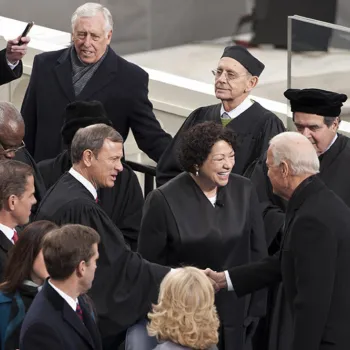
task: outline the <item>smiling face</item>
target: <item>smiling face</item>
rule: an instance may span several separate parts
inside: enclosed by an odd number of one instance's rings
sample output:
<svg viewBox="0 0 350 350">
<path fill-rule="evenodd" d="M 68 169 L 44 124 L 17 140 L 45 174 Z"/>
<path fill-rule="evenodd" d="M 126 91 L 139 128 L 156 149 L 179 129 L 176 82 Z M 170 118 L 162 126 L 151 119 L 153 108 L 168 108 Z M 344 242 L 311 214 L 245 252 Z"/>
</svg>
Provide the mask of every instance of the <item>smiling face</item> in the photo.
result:
<svg viewBox="0 0 350 350">
<path fill-rule="evenodd" d="M 209 183 L 213 186 L 223 186 L 227 185 L 229 178 L 229 174 L 230 174 L 235 163 L 235 154 L 232 146 L 225 141 L 221 140 L 215 143 L 212 148 L 207 158 L 199 169 L 199 176 L 203 178 L 206 183 Z"/>
<path fill-rule="evenodd" d="M 336 134 L 339 125 L 339 121 L 336 117 L 331 126 L 328 127 L 324 122 L 324 118 L 322 116 L 314 114 L 309 114 L 301 112 L 294 112 L 294 123 L 298 132 L 304 135 L 313 145 L 316 151 L 318 156 L 325 152 L 333 140 Z"/>
<path fill-rule="evenodd" d="M 91 161 L 91 165 L 89 168 L 89 176 L 94 184 L 98 187 L 103 188 L 109 187 L 113 187 L 117 176 L 119 172 L 123 171 L 123 166 L 121 162 L 123 155 L 123 144 L 120 142 L 114 142 L 108 139 L 105 139 L 103 145 L 97 156 L 98 157 L 92 156 Z"/>
<path fill-rule="evenodd" d="M 81 61 L 87 64 L 92 64 L 97 62 L 103 55 L 106 51 L 107 47 L 110 43 L 112 35 L 112 31 L 105 33 L 105 20 L 102 13 L 98 13 L 96 16 L 90 17 L 78 17 L 75 23 L 74 30 L 72 38 L 76 52 Z"/>
</svg>

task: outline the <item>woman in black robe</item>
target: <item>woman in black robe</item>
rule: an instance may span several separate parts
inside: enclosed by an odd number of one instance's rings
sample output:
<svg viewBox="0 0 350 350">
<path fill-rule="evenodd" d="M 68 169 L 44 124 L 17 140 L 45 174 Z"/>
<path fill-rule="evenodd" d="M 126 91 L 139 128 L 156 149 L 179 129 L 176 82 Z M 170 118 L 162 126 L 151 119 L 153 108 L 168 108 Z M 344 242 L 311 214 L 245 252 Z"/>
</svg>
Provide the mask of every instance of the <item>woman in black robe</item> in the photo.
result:
<svg viewBox="0 0 350 350">
<path fill-rule="evenodd" d="M 250 180 L 231 173 L 235 160 L 234 153 L 235 139 L 232 131 L 213 121 L 195 125 L 184 134 L 179 154 L 180 163 L 186 171 L 159 188 L 150 193 L 145 204 L 139 239 L 139 251 L 143 257 L 153 262 L 174 267 L 185 265 L 193 265 L 202 269 L 209 267 L 215 270 L 226 270 L 230 265 L 235 266 L 259 260 L 267 254 L 264 227 L 256 193 Z M 234 294 L 221 290 L 216 296 L 216 303 L 221 323 L 219 349 L 232 349 L 239 350 L 251 348 L 251 340 L 258 321 L 265 311 L 265 292 L 260 292 L 245 298 L 237 299 Z"/>
</svg>

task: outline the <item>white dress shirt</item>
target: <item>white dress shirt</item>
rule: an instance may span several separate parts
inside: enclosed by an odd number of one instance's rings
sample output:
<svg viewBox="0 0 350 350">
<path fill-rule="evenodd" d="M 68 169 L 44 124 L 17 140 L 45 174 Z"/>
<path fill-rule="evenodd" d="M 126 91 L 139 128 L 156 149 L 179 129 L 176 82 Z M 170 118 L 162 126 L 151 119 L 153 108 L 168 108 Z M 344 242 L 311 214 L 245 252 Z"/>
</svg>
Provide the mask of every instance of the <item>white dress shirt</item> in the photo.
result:
<svg viewBox="0 0 350 350">
<path fill-rule="evenodd" d="M 12 243 L 14 244 L 13 238 L 14 234 L 14 229 L 6 226 L 2 224 L 0 224 L 0 229 L 11 242 Z"/>
<path fill-rule="evenodd" d="M 251 107 L 254 102 L 248 96 L 242 103 L 232 110 L 230 111 L 225 111 L 225 110 L 222 104 L 221 106 L 220 115 L 221 116 L 226 112 L 229 116 L 231 119 L 236 117 L 243 113 L 244 112 L 249 108 Z"/>
<path fill-rule="evenodd" d="M 337 133 L 328 147 L 322 154 L 323 154 L 329 150 L 336 140 L 338 136 Z"/>
<path fill-rule="evenodd" d="M 48 282 L 53 289 L 64 299 L 73 310 L 75 312 L 76 312 L 77 302 L 78 304 L 78 299 L 74 299 L 55 286 L 48 280 Z"/>
<path fill-rule="evenodd" d="M 93 196 L 96 201 L 97 197 L 97 192 L 96 188 L 92 185 L 92 183 L 79 173 L 75 170 L 72 167 L 69 171 L 69 173 L 87 189 Z"/>
</svg>

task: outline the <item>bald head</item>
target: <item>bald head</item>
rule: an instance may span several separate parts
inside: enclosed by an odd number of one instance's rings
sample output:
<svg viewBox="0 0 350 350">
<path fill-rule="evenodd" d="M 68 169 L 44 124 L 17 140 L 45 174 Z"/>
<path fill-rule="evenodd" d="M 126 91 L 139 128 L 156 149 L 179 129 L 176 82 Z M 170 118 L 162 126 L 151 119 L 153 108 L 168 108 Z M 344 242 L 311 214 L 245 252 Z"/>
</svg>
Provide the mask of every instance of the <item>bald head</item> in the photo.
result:
<svg viewBox="0 0 350 350">
<path fill-rule="evenodd" d="M 0 102 L 0 144 L 6 148 L 14 148 L 20 145 L 23 139 L 25 130 L 24 126 L 24 122 L 22 117 L 20 113 L 12 103 L 6 102 Z"/>
<path fill-rule="evenodd" d="M 283 162 L 288 163 L 291 171 L 291 175 L 296 176 L 312 175 L 319 172 L 319 160 L 316 152 L 313 146 L 306 137 L 296 132 L 285 132 L 277 135 L 271 139 L 269 149 L 273 157 L 274 166 L 278 166 Z"/>
</svg>

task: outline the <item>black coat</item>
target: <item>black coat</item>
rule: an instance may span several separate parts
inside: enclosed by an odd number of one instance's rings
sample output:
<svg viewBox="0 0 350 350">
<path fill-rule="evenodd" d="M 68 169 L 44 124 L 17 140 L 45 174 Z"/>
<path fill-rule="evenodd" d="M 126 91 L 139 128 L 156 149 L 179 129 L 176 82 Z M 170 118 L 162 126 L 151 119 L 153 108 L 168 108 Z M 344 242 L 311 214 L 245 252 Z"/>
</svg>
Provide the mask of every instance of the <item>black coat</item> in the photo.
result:
<svg viewBox="0 0 350 350">
<path fill-rule="evenodd" d="M 133 250 L 136 250 L 142 214 L 144 199 L 138 179 L 132 169 L 127 165 L 123 163 L 123 171 L 118 174 L 115 184 L 112 188 L 105 188 L 99 189 L 98 194 L 99 204 L 123 234 L 124 238 Z M 44 180 L 45 185 L 48 189 L 55 184 L 62 175 L 72 167 L 69 151 L 65 150 L 55 158 L 46 160 L 39 162 L 37 166 Z"/>
<path fill-rule="evenodd" d="M 154 160 L 158 160 L 170 141 L 172 137 L 163 131 L 153 113 L 151 103 L 148 98 L 148 74 L 139 67 L 126 61 L 109 48 L 108 52 L 104 60 L 80 94 L 76 97 L 73 89 L 71 65 L 69 49 L 43 53 L 35 56 L 30 82 L 25 95 L 21 111 L 26 127 L 25 142 L 29 151 L 37 162 L 42 160 L 56 157 L 63 149 L 60 130 L 62 126 L 66 105 L 76 100 L 98 100 L 104 105 L 107 115 L 112 122 L 115 129 L 126 139 L 131 127 L 139 148 Z"/>
<path fill-rule="evenodd" d="M 296 190 L 288 204 L 286 216 L 284 238 L 280 254 L 265 259 L 260 262 L 228 270 L 236 293 L 240 296 L 254 291 L 282 280 L 288 305 L 289 305 L 293 321 L 291 350 L 347 350 L 350 346 L 350 304 L 348 300 L 350 293 L 350 210 L 343 201 L 322 182 L 316 175 L 304 181 Z"/>
<path fill-rule="evenodd" d="M 281 132 L 285 131 L 284 125 L 280 119 L 270 111 L 266 109 L 255 101 L 249 108 L 228 123 L 226 127 L 232 129 L 235 133 L 237 137 L 237 144 L 235 148 L 235 165 L 231 171 L 241 176 L 251 163 L 267 150 L 270 139 Z M 221 124 L 220 112 L 221 104 L 201 107 L 192 112 L 183 124 L 157 164 L 156 175 L 158 185 L 162 185 L 183 171 L 178 160 L 178 152 L 181 142 L 182 135 L 194 125 L 208 121 L 213 121 Z"/>
<path fill-rule="evenodd" d="M 8 253 L 13 246 L 13 244 L 5 235 L 1 230 L 0 233 L 0 282 L 1 284 L 4 270 L 8 257 Z"/>
<path fill-rule="evenodd" d="M 65 300 L 46 282 L 43 288 L 37 295 L 31 305 L 27 313 L 21 329 L 20 338 L 20 350 L 36 350 L 40 349 L 61 350 L 102 350 L 100 337 L 97 326 L 89 308 L 82 298 L 79 296 L 79 304 L 83 312 L 84 324 Z"/>
<path fill-rule="evenodd" d="M 0 51 L 0 85 L 5 84 L 20 77 L 22 77 L 21 76 L 23 72 L 23 65 L 21 60 L 18 65 L 12 70 L 9 66 L 6 59 L 6 49 L 4 49 Z"/>
<path fill-rule="evenodd" d="M 255 191 L 250 181 L 236 174 L 231 174 L 227 185 L 218 189 L 217 199 L 215 208 L 188 173 L 182 173 L 148 195 L 145 206 L 141 229 L 138 249 L 142 256 L 150 261 L 176 267 L 187 265 L 195 266 L 202 269 L 209 267 L 215 270 L 224 270 L 231 266 L 236 266 L 259 260 L 267 255 L 265 236 L 262 219 Z M 219 349 L 233 349 L 240 350 L 249 348 L 249 344 L 259 318 L 265 314 L 265 292 L 259 292 L 245 298 L 237 299 L 234 294 L 221 291 L 216 294 L 216 304 L 221 324 Z"/>
</svg>

